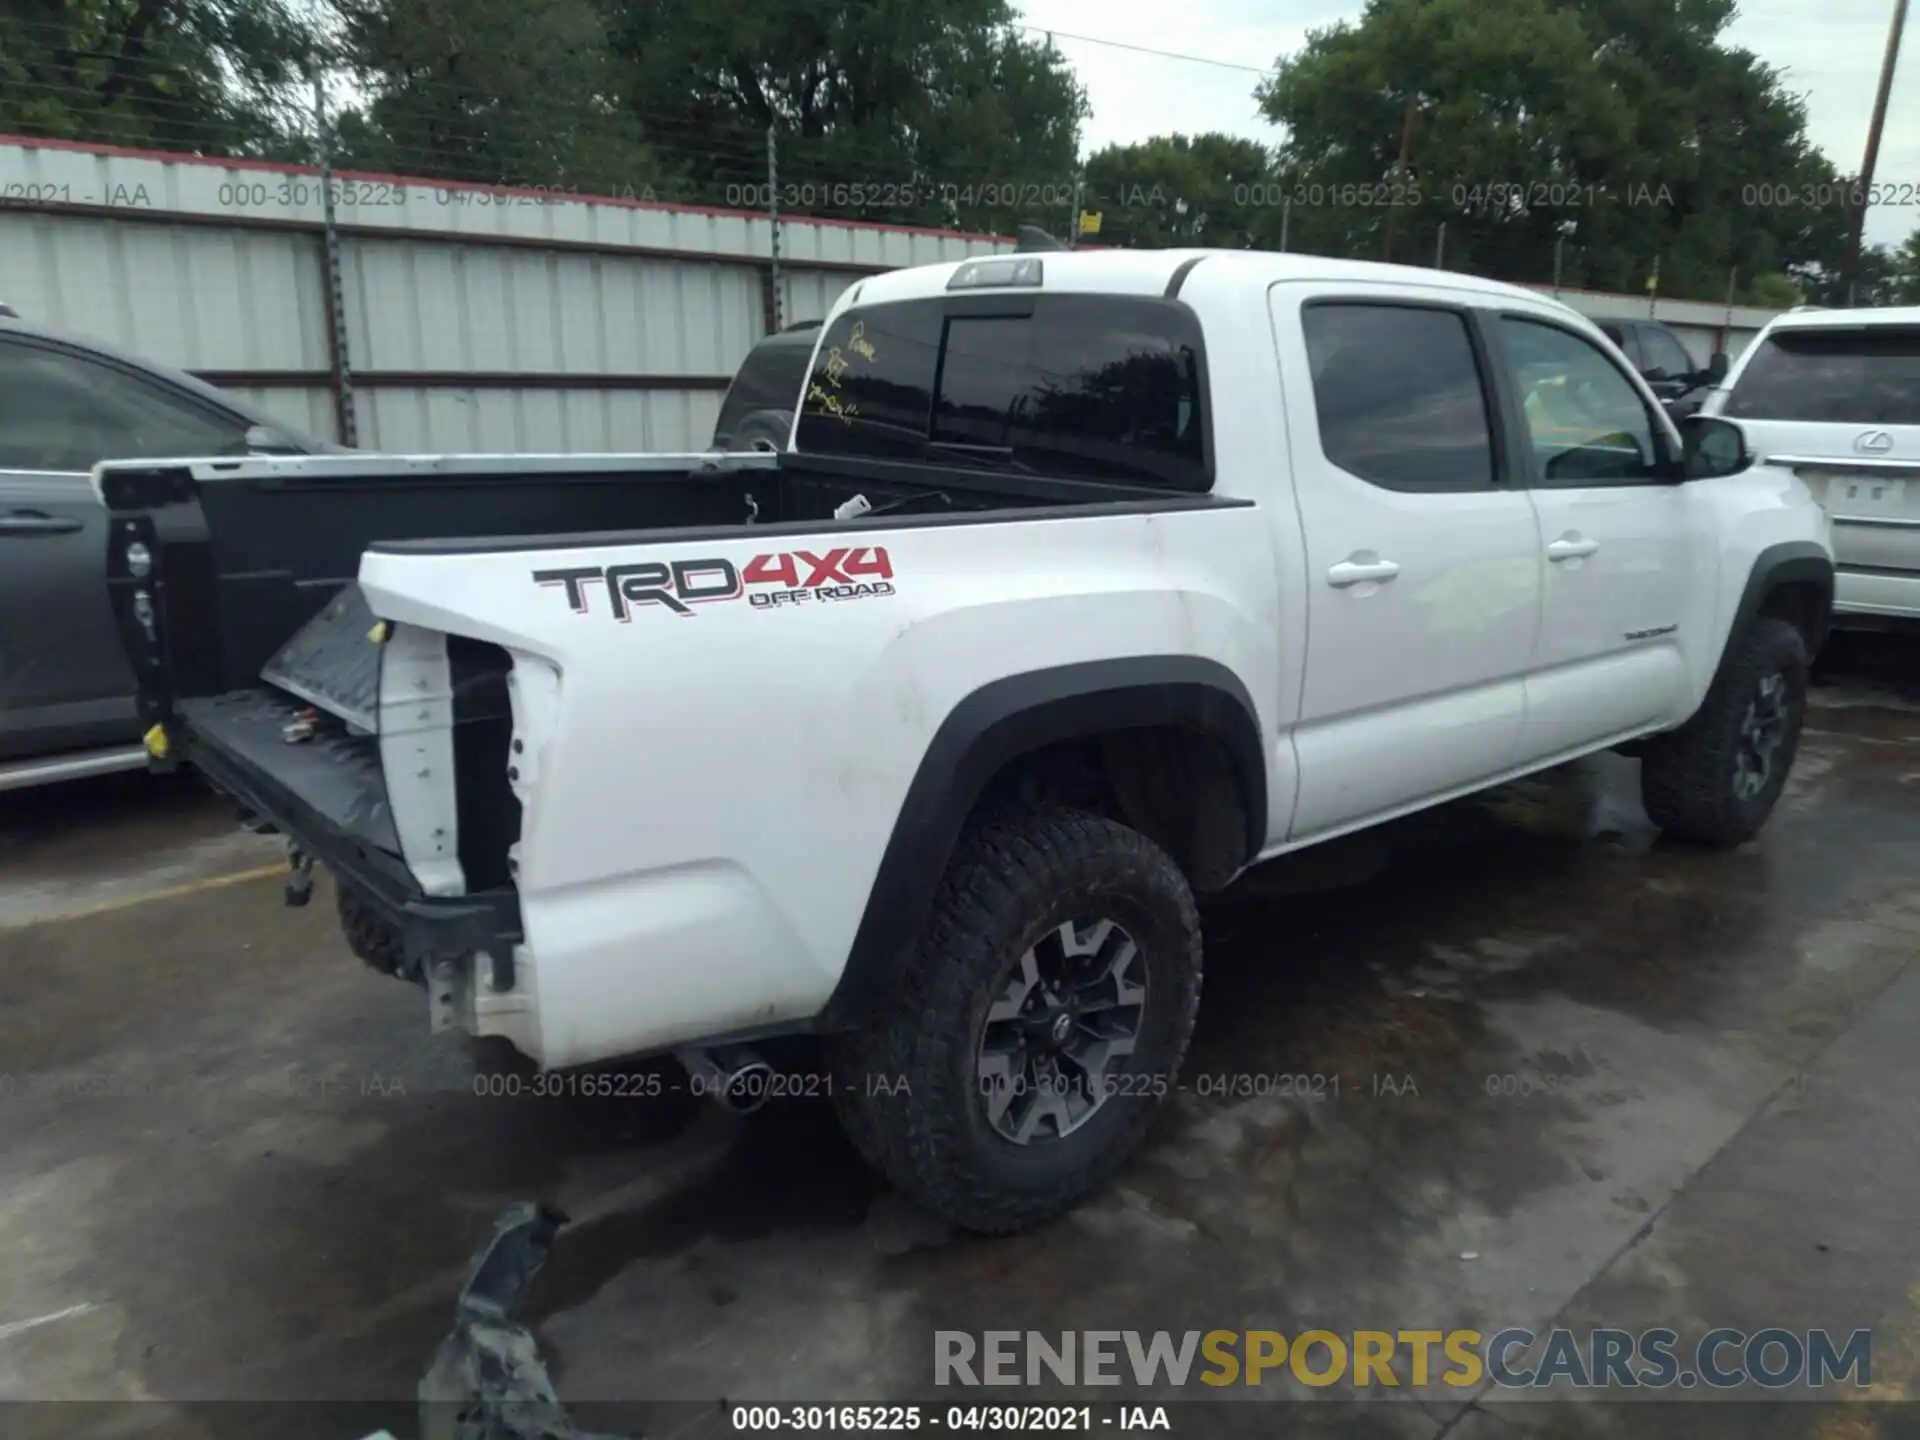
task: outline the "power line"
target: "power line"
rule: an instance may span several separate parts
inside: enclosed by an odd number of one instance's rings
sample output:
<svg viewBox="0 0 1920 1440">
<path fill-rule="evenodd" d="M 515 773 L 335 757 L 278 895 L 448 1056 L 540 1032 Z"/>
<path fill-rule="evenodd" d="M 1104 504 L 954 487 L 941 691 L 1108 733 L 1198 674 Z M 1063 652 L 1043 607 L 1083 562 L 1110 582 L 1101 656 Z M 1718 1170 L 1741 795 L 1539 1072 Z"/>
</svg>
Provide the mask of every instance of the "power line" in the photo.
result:
<svg viewBox="0 0 1920 1440">
<path fill-rule="evenodd" d="M 1054 38 L 1065 39 L 1162 58 L 1271 77 L 1278 73 L 1272 67 L 1258 67 L 1120 41 L 1070 32 L 1024 23 L 1016 23 L 1013 28 Z"/>
</svg>

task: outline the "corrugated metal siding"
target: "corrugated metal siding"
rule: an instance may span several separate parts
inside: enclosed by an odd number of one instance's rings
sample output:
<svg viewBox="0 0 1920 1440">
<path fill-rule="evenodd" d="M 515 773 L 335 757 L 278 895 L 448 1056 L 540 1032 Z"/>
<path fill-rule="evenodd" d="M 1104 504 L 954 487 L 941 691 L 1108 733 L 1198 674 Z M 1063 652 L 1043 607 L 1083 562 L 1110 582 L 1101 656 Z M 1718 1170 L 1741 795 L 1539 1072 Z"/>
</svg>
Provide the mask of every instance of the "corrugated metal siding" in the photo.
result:
<svg viewBox="0 0 1920 1440">
<path fill-rule="evenodd" d="M 324 369 L 327 363 L 318 239 L 312 236 L 225 230 L 181 224 L 120 224 L 90 217 L 12 212 L 0 207 L 0 295 L 31 322 L 102 339 L 160 362 L 188 369 L 289 371 Z"/>
<path fill-rule="evenodd" d="M 530 196 L 426 181 L 347 176 L 337 193 L 346 335 L 361 445 L 399 451 L 517 450 L 558 452 L 697 448 L 709 440 L 726 380 L 765 330 L 764 269 L 774 247 L 771 222 L 757 215 Z M 99 338 L 178 368 L 212 372 L 258 407 L 323 438 L 336 438 L 321 261 L 321 193 L 313 171 L 62 145 L 0 143 L 0 182 L 41 197 L 43 214 L 12 204 L 0 211 L 0 295 L 31 321 Z M 888 268 L 1006 250 L 1005 240 L 784 219 L 780 231 L 784 319 L 818 317 L 858 274 L 821 266 Z"/>
<path fill-rule="evenodd" d="M 753 271 L 732 265 L 385 240 L 349 242 L 344 263 L 349 352 L 354 368 L 378 371 L 466 371 L 565 374 L 729 375 L 763 332 L 761 286 Z"/>
<path fill-rule="evenodd" d="M 721 392 L 523 389 L 383 388 L 358 392 L 358 415 L 362 446 L 404 453 L 480 451 L 485 452 L 574 453 L 700 449 L 710 440 L 722 397 Z"/>
<path fill-rule="evenodd" d="M 268 387 L 231 385 L 222 387 L 266 415 L 280 419 L 311 436 L 325 440 L 338 440 L 332 396 L 328 390 L 319 386 L 282 386 Z"/>
<path fill-rule="evenodd" d="M 823 319 L 841 294 L 859 280 L 860 276 L 828 271 L 794 271 L 782 269 L 781 281 L 783 323 Z"/>
</svg>

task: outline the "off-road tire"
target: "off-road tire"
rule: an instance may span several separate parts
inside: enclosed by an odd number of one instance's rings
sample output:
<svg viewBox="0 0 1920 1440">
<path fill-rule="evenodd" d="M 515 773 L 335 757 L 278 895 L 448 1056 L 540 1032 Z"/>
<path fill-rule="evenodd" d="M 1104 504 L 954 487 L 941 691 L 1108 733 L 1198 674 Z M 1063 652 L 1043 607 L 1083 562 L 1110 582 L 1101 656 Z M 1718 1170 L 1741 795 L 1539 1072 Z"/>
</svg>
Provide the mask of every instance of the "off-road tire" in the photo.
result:
<svg viewBox="0 0 1920 1440">
<path fill-rule="evenodd" d="M 1640 785 L 1648 817 L 1663 831 L 1676 838 L 1714 847 L 1731 847 L 1752 838 L 1768 818 L 1784 788 L 1796 752 L 1805 714 L 1810 666 L 1806 643 L 1800 631 L 1785 620 L 1763 615 L 1731 641 L 1723 665 L 1699 711 L 1682 728 L 1645 742 Z M 1734 786 L 1744 721 L 1766 678 L 1778 674 L 1785 680 L 1786 729 L 1773 754 L 1764 787 L 1754 796 L 1741 797 Z"/>
<path fill-rule="evenodd" d="M 391 976 L 400 976 L 404 960 L 398 931 L 349 887 L 336 878 L 334 884 L 338 917 L 342 932 L 354 954 L 378 971 Z"/>
<path fill-rule="evenodd" d="M 972 825 L 943 877 L 924 929 L 890 994 L 860 1029 L 827 1040 L 835 1109 L 856 1150 L 912 1200 L 963 1229 L 992 1234 L 1013 1232 L 1064 1212 L 1107 1180 L 1137 1146 L 1159 1105 L 1175 1085 L 1197 1012 L 1202 970 L 1199 918 L 1187 881 L 1169 856 L 1143 834 L 1101 816 L 1051 809 L 996 818 Z M 1125 927 L 1147 961 L 1147 988 L 1136 1051 L 1103 1105 L 1069 1133 L 1029 1145 L 1015 1144 L 992 1129 L 979 1096 L 977 1045 L 989 1007 L 1010 963 L 1063 922 L 1095 916 L 1112 917 Z"/>
</svg>

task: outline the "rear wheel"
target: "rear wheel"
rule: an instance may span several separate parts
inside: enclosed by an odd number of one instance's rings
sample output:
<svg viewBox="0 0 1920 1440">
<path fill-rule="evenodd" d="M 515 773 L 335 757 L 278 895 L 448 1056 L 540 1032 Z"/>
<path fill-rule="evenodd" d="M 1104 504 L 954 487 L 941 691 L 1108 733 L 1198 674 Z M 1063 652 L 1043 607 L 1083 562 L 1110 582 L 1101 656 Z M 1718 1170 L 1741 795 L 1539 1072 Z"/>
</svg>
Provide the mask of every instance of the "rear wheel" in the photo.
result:
<svg viewBox="0 0 1920 1440">
<path fill-rule="evenodd" d="M 1172 1088 L 1192 1030 L 1201 979 L 1200 927 L 1188 884 L 1170 858 L 1144 835 L 1100 816 L 1054 811 L 981 825 L 945 875 L 920 944 L 892 998 L 862 1030 L 832 1041 L 835 1104 L 858 1150 L 911 1198 L 959 1226 L 987 1233 L 1009 1232 L 1063 1212 L 1110 1176 L 1137 1145 L 1159 1103 Z"/>
<path fill-rule="evenodd" d="M 1799 629 L 1777 617 L 1762 617 L 1732 643 L 1722 670 L 1698 713 L 1681 729 L 1647 742 L 1642 767 L 1642 798 L 1651 819 L 1663 830 L 1681 839 L 1729 847 L 1751 838 L 1763 825 L 1783 792 L 1797 749 L 1804 717 L 1809 676 L 1808 650 Z"/>
</svg>

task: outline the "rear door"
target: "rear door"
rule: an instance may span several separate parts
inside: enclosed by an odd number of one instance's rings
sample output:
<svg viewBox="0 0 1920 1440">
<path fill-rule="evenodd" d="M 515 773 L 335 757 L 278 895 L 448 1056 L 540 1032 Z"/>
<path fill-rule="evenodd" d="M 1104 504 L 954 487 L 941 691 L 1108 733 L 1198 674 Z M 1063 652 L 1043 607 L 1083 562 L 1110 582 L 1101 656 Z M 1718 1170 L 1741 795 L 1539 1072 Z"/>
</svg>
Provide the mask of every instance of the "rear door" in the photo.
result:
<svg viewBox="0 0 1920 1440">
<path fill-rule="evenodd" d="M 1538 619 L 1542 561 L 1526 490 L 1514 486 L 1490 395 L 1490 360 L 1473 313 L 1448 291 L 1405 287 L 1280 284 L 1270 301 L 1288 410 L 1289 443 L 1308 564 L 1308 649 L 1295 745 L 1302 779 L 1290 839 L 1297 840 L 1360 824 L 1485 782 L 1514 764 Z"/>
<path fill-rule="evenodd" d="M 1823 324 L 1818 327 L 1777 327 L 1758 342 L 1731 379 L 1719 412 L 1745 426 L 1756 451 L 1780 463 L 1807 462 L 1794 465 L 1831 516 L 1836 563 L 1836 610 L 1858 613 L 1920 617 L 1920 320 L 1910 323 Z"/>
<path fill-rule="evenodd" d="M 1711 500 L 1703 487 L 1676 483 L 1674 439 L 1653 406 L 1605 348 L 1571 324 L 1538 312 L 1500 314 L 1493 326 L 1505 394 L 1520 440 L 1519 470 L 1531 488 L 1544 570 L 1541 629 L 1528 683 L 1522 758 L 1538 762 L 1593 746 L 1677 717 L 1688 699 L 1689 669 L 1681 647 L 1699 628 L 1688 623 L 1696 600 L 1712 591 L 1716 567 Z"/>
<path fill-rule="evenodd" d="M 135 734 L 133 682 L 111 613 L 105 581 L 106 517 L 92 491 L 89 471 L 101 459 L 241 453 L 248 422 L 67 347 L 0 334 L 0 758 L 120 742 Z"/>
</svg>

